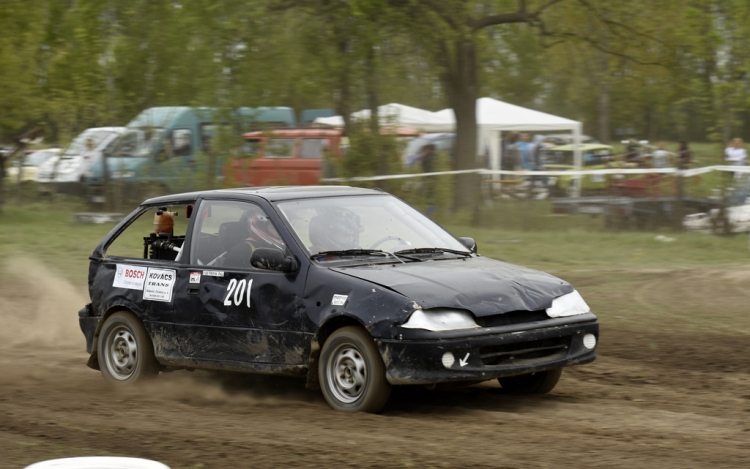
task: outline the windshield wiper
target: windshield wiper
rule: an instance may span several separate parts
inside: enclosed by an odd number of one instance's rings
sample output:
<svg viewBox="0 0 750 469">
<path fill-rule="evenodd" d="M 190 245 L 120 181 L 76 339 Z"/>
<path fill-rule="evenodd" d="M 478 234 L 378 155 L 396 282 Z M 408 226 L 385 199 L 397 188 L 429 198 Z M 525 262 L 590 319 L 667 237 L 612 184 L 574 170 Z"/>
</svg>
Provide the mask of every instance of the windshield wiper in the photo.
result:
<svg viewBox="0 0 750 469">
<path fill-rule="evenodd" d="M 355 256 L 360 256 L 381 255 L 385 257 L 392 256 L 402 263 L 405 263 L 400 257 L 388 251 L 367 249 L 349 249 L 347 250 L 339 250 L 325 251 L 314 254 L 309 258 L 314 259 L 326 256 L 338 256 L 342 257 Z"/>
<path fill-rule="evenodd" d="M 472 253 L 467 251 L 463 251 L 455 250 L 447 248 L 433 248 L 415 248 L 397 251 L 393 254 L 399 255 L 406 254 L 437 253 L 449 253 L 471 257 Z"/>
</svg>

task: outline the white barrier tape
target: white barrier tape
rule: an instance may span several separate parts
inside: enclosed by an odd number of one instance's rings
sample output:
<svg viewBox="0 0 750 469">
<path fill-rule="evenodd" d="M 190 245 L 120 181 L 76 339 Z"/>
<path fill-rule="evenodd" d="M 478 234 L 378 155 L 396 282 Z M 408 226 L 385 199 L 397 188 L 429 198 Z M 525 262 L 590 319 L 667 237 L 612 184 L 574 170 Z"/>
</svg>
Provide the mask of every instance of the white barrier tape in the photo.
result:
<svg viewBox="0 0 750 469">
<path fill-rule="evenodd" d="M 478 169 L 472 169 L 470 170 L 461 170 L 438 172 L 406 174 L 387 175 L 383 175 L 363 177 L 341 178 L 325 178 L 321 179 L 321 182 L 350 182 L 373 181 L 393 179 L 397 179 L 414 178 L 434 176 L 477 173 L 483 170 Z"/>
<path fill-rule="evenodd" d="M 504 170 L 479 170 L 478 173 L 486 175 L 503 175 L 526 176 L 569 176 L 602 175 L 627 174 L 641 174 L 660 173 L 664 174 L 677 172 L 676 168 L 642 168 L 624 169 L 613 168 L 609 169 L 585 170 L 531 170 L 518 171 Z"/>
<path fill-rule="evenodd" d="M 679 170 L 675 168 L 613 168 L 590 170 L 523 170 L 519 171 L 511 170 L 495 170 L 477 169 L 422 173 L 387 175 L 345 178 L 323 178 L 320 182 L 357 182 L 415 178 L 461 174 L 467 174 L 476 173 L 482 175 L 510 175 L 522 177 L 539 176 L 572 176 L 605 175 L 652 174 L 678 174 L 684 177 L 691 177 L 715 171 L 719 171 L 743 173 L 750 173 L 750 166 L 730 166 L 720 165 L 702 167 L 685 170 Z"/>
</svg>

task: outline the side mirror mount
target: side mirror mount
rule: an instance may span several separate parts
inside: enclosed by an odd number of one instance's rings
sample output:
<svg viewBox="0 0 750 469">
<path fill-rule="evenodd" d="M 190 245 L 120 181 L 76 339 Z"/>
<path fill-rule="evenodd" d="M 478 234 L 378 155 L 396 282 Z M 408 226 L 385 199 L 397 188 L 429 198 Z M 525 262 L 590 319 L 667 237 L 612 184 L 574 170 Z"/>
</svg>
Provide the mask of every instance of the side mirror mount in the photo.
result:
<svg viewBox="0 0 750 469">
<path fill-rule="evenodd" d="M 457 239 L 468 249 L 473 253 L 477 254 L 477 245 L 474 239 L 470 237 L 462 237 Z"/>
<path fill-rule="evenodd" d="M 250 262 L 253 267 L 266 270 L 271 270 L 289 273 L 294 271 L 298 268 L 296 260 L 291 256 L 285 256 L 281 250 L 273 248 L 257 248 L 252 253 Z"/>
</svg>

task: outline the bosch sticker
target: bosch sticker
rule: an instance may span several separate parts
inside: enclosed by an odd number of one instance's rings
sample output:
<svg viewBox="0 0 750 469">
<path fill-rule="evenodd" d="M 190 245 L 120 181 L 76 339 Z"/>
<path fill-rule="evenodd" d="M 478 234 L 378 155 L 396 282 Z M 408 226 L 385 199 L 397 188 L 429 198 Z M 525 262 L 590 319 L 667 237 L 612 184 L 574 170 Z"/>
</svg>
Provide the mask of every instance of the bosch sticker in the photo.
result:
<svg viewBox="0 0 750 469">
<path fill-rule="evenodd" d="M 117 264 L 115 276 L 113 282 L 113 287 L 125 288 L 127 289 L 142 290 L 143 288 L 147 272 L 147 268 L 143 267 L 121 264 Z"/>
</svg>

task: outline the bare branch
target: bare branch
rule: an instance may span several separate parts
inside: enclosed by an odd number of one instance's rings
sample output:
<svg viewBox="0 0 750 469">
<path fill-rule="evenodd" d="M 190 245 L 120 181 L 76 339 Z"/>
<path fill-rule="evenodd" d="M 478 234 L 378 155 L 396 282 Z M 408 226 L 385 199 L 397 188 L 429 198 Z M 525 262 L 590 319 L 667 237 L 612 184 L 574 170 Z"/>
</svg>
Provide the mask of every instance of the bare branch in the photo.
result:
<svg viewBox="0 0 750 469">
<path fill-rule="evenodd" d="M 598 50 L 611 55 L 623 58 L 631 62 L 641 65 L 664 65 L 660 62 L 648 61 L 643 61 L 625 53 L 620 52 L 604 47 L 599 41 L 585 36 L 581 36 L 574 33 L 566 32 L 558 32 L 554 33 L 549 33 L 548 36 L 561 37 L 583 41 Z"/>
<path fill-rule="evenodd" d="M 502 24 L 521 23 L 533 23 L 534 19 L 533 15 L 520 11 L 513 13 L 506 13 L 487 16 L 470 22 L 471 29 L 478 30 L 490 26 Z"/>
<path fill-rule="evenodd" d="M 487 16 L 471 22 L 470 25 L 475 31 L 490 26 L 502 24 L 521 23 L 527 23 L 533 25 L 541 21 L 540 17 L 544 10 L 564 0 L 550 0 L 535 11 L 528 13 L 525 0 L 519 0 L 518 11 L 511 13 L 506 13 Z"/>
</svg>

